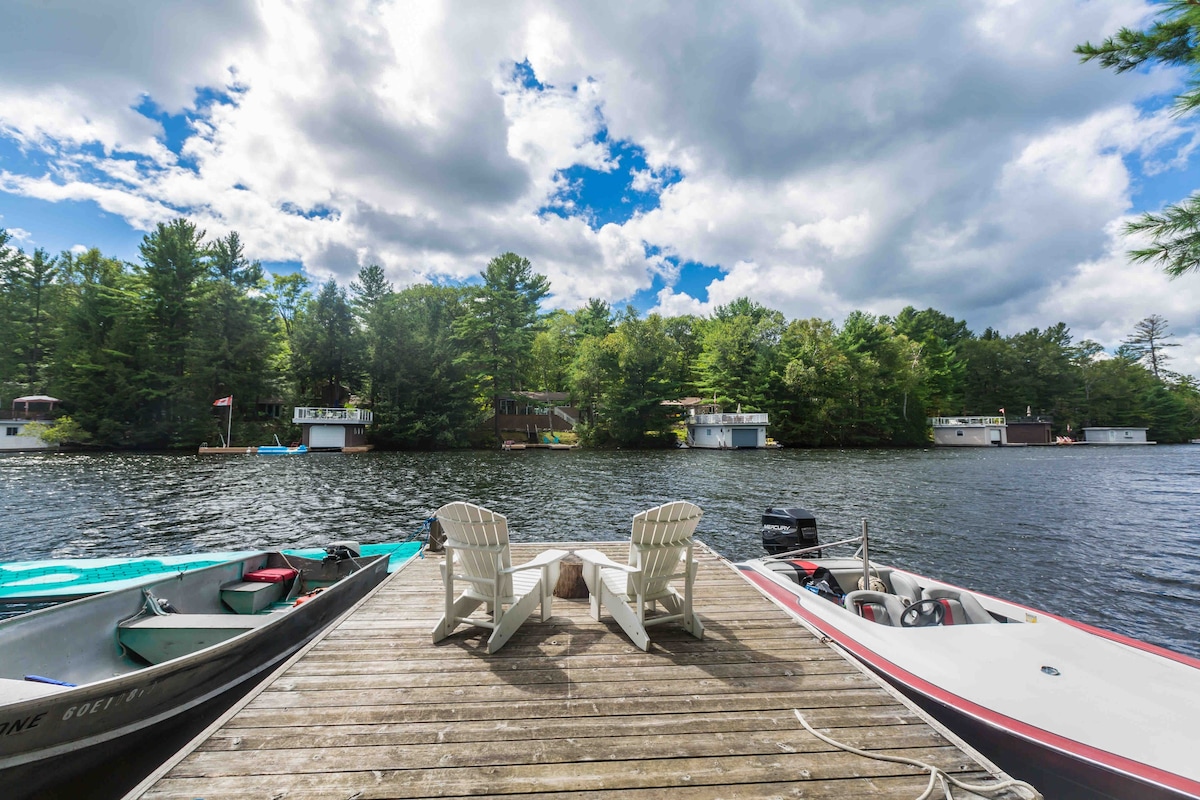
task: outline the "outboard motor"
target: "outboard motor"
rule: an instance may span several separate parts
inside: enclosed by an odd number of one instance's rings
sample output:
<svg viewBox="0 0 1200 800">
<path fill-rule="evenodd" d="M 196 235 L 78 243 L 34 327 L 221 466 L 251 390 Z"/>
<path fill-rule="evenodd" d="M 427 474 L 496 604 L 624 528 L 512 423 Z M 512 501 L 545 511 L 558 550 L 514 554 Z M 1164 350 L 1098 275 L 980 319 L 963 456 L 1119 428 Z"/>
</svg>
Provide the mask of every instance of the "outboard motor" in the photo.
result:
<svg viewBox="0 0 1200 800">
<path fill-rule="evenodd" d="M 361 557 L 361 548 L 358 541 L 346 540 L 329 543 L 326 547 L 326 555 L 325 560 L 339 561 Z"/>
<path fill-rule="evenodd" d="M 794 550 L 817 546 L 819 543 L 815 516 L 809 511 L 799 508 L 768 508 L 762 517 L 762 537 L 763 547 L 770 556 Z M 817 551 L 813 554 L 819 558 L 821 552 Z"/>
</svg>

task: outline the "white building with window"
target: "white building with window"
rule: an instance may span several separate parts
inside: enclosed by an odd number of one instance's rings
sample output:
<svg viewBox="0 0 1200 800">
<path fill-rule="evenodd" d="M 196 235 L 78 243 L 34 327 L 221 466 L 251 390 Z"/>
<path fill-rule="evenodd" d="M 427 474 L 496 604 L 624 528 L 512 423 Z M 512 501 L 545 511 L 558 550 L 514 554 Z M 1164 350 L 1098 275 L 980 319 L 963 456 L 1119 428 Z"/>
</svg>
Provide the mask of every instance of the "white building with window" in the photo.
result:
<svg viewBox="0 0 1200 800">
<path fill-rule="evenodd" d="M 1127 444 L 1140 445 L 1155 444 L 1155 442 L 1147 441 L 1147 428 L 1141 427 L 1083 427 L 1084 441 L 1089 444 Z"/>
<path fill-rule="evenodd" d="M 0 433 L 4 433 L 0 438 L 0 451 L 48 450 L 52 447 L 37 436 L 30 435 L 25 432 L 25 428 L 32 421 L 26 420 L 0 420 Z"/>
<path fill-rule="evenodd" d="M 769 416 L 765 413 L 717 413 L 693 413 L 688 417 L 686 445 L 691 448 L 708 449 L 740 449 L 767 448 L 766 430 Z"/>
<path fill-rule="evenodd" d="M 9 418 L 0 418 L 0 451 L 27 451 L 56 449 L 57 445 L 49 444 L 27 430 L 29 424 L 39 422 L 45 424 L 52 423 L 60 402 L 57 398 L 41 395 L 14 398 Z"/>
<path fill-rule="evenodd" d="M 979 447 L 1007 445 L 1007 426 L 1004 416 L 960 416 L 930 418 L 935 446 L 948 446 Z"/>
<path fill-rule="evenodd" d="M 368 450 L 372 446 L 367 444 L 366 429 L 373 421 L 373 411 L 351 408 L 332 408 L 294 407 L 292 422 L 302 428 L 302 442 L 311 451 L 331 451 L 354 452 Z"/>
</svg>

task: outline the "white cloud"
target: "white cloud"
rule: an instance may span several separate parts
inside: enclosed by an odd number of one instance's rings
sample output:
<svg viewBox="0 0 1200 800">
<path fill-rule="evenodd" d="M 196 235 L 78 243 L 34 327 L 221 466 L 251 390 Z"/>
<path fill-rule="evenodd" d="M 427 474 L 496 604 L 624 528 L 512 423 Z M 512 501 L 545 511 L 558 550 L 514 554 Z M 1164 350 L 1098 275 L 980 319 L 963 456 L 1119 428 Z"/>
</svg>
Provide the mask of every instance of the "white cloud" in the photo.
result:
<svg viewBox="0 0 1200 800">
<path fill-rule="evenodd" d="M 1185 172 L 1200 138 L 1194 119 L 1136 110 L 1136 102 L 1179 89 L 1181 74 L 1171 69 L 1118 76 L 1077 60 L 1072 46 L 1144 22 L 1156 7 L 1142 0 L 966 0 L 822 3 L 817 0 L 698 6 L 637 3 L 477 5 L 352 1 L 330 5 L 283 2 L 156 3 L 150 11 L 114 2 L 58 0 L 20 6 L 10 18 L 24 33 L 0 52 L 0 143 L 20 152 L 2 163 L 0 192 L 51 202 L 87 200 L 141 230 L 184 212 L 214 236 L 237 229 L 254 259 L 301 261 L 312 276 L 348 282 L 364 263 L 379 262 L 397 284 L 473 276 L 498 252 L 517 251 L 552 279 L 553 301 L 569 308 L 596 296 L 618 304 L 657 285 L 657 308 L 666 313 L 700 313 L 744 293 L 793 317 L 841 318 L 852 309 L 894 314 L 907 303 L 1008 332 L 1059 321 L 1110 347 L 1150 312 L 1168 317 L 1182 342 L 1200 338 L 1200 278 L 1167 282 L 1151 267 L 1129 267 L 1117 229 L 1139 203 L 1137 190 Z M 583 166 L 626 180 L 634 192 L 662 192 L 659 208 L 593 230 L 586 220 L 539 213 L 549 205 L 570 217 L 583 211 L 562 200 L 563 170 Z M 190 121 L 180 155 L 170 152 L 162 125 L 134 111 L 146 100 Z M 642 148 L 647 164 L 619 163 L 599 132 Z M 682 283 L 678 264 L 692 262 L 721 269 L 706 287 Z M 545 90 L 526 89 L 514 66 L 527 61 Z M 198 105 L 202 88 L 229 97 Z"/>
<path fill-rule="evenodd" d="M 1164 317 L 1179 347 L 1170 349 L 1171 369 L 1200 376 L 1200 308 L 1196 307 L 1196 291 L 1187 285 L 1196 278 L 1183 277 L 1173 280 L 1151 264 L 1131 264 L 1125 254 L 1133 244 L 1119 233 L 1124 221 L 1117 219 L 1106 227 L 1107 245 L 1105 252 L 1097 259 L 1079 264 L 1074 270 L 1055 281 L 1038 303 L 1013 315 L 1014 332 L 1035 327 L 1044 328 L 1061 320 L 1067 323 L 1076 342 L 1090 338 L 1112 351 L 1133 333 L 1137 323 L 1155 314 Z"/>
<path fill-rule="evenodd" d="M 23 229 L 18 227 L 12 227 L 5 229 L 11 241 L 19 246 L 26 245 L 32 241 L 32 237 L 29 231 Z"/>
</svg>

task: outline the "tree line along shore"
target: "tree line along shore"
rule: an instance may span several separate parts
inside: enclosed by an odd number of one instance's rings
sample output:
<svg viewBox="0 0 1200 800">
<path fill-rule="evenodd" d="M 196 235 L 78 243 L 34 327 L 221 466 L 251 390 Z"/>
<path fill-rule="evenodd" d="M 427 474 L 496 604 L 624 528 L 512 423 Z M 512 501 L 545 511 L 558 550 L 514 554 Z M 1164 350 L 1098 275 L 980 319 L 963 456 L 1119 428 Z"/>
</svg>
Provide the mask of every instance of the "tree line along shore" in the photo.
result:
<svg viewBox="0 0 1200 800">
<path fill-rule="evenodd" d="M 497 445 L 491 421 L 500 400 L 521 391 L 566 392 L 579 412 L 578 441 L 597 448 L 675 446 L 680 408 L 662 402 L 695 396 L 726 409 L 769 413 L 771 436 L 783 445 L 813 447 L 923 446 L 930 443 L 929 417 L 1023 411 L 1050 418 L 1060 436 L 1093 425 L 1146 427 L 1155 442 L 1185 442 L 1200 435 L 1200 390 L 1195 379 L 1169 370 L 1171 334 L 1166 320 L 1154 315 L 1140 322 L 1114 354 L 1088 339 L 1076 341 L 1065 323 L 1009 334 L 989 328 L 980 333 L 938 310 L 905 307 L 893 316 L 853 311 L 844 320 L 794 319 L 744 297 L 717 307 L 707 316 L 644 314 L 594 299 L 576 310 L 540 310 L 551 284 L 526 259 L 509 252 L 493 258 L 469 286 L 422 284 L 396 290 L 378 265 L 363 266 L 349 286 L 310 283 L 301 273 L 268 275 L 258 262 L 248 260 L 237 232 L 213 239 L 181 217 L 145 235 L 133 264 L 107 257 L 97 250 L 53 256 L 40 249 L 27 254 L 0 230 L 0 404 L 29 393 L 61 397 L 66 414 L 43 432 L 56 441 L 106 448 L 190 449 L 225 434 L 226 416 L 213 400 L 233 395 L 232 439 L 244 444 L 296 438 L 288 408 L 357 405 L 372 410 L 371 440 L 379 449 L 430 449 Z"/>
</svg>

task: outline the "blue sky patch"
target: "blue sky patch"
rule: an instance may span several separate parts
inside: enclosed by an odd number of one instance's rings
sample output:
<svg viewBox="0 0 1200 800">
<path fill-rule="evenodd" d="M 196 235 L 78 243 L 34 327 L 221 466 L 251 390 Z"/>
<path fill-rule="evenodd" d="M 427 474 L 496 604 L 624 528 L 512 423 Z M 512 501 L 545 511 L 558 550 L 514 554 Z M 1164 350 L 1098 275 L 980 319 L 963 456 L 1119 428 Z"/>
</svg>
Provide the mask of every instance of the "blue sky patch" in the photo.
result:
<svg viewBox="0 0 1200 800">
<path fill-rule="evenodd" d="M 0 192 L 0 228 L 11 230 L 17 228 L 30 232 L 30 241 L 9 243 L 31 253 L 40 246 L 53 256 L 78 244 L 88 248 L 98 248 L 104 256 L 129 261 L 138 261 L 138 249 L 144 233 L 133 229 L 122 217 L 104 212 L 94 201 L 68 201 L 52 202 Z"/>
<path fill-rule="evenodd" d="M 1134 212 L 1140 213 L 1144 211 L 1154 213 L 1160 211 L 1166 204 L 1178 204 L 1184 201 L 1200 187 L 1200 172 L 1191 163 L 1195 158 L 1194 154 L 1189 161 L 1188 169 L 1176 169 L 1163 172 L 1149 178 L 1143 177 L 1139 165 L 1130 164 L 1131 174 L 1131 198 Z"/>
<path fill-rule="evenodd" d="M 721 267 L 706 265 L 696 262 L 687 262 L 682 265 L 674 287 L 677 292 L 685 293 L 702 302 L 709 302 L 708 287 L 712 282 L 721 278 L 726 273 Z"/>
<path fill-rule="evenodd" d="M 526 90 L 539 91 L 543 91 L 551 87 L 539 81 L 532 66 L 527 58 L 522 62 L 514 64 L 514 76 L 517 82 Z"/>
<path fill-rule="evenodd" d="M 319 205 L 306 209 L 290 202 L 283 202 L 280 207 L 283 212 L 309 220 L 319 219 L 325 220 L 339 217 L 339 212 L 323 205 Z"/>
<path fill-rule="evenodd" d="M 602 129 L 594 138 L 594 142 L 608 146 L 610 169 L 605 170 L 579 165 L 558 171 L 556 177 L 563 188 L 537 213 L 557 215 L 564 218 L 583 217 L 594 231 L 610 223 L 623 224 L 635 216 L 658 208 L 660 195 L 665 188 L 680 181 L 683 177 L 678 170 L 671 168 L 655 174 L 647 163 L 644 149 L 628 140 L 609 140 L 607 129 Z"/>
<path fill-rule="evenodd" d="M 214 104 L 231 104 L 235 102 L 234 93 L 208 87 L 198 89 L 191 109 L 186 109 L 178 114 L 167 113 L 148 95 L 143 95 L 141 102 L 132 108 L 140 114 L 161 124 L 164 136 L 159 137 L 159 141 L 178 158 L 179 166 L 194 170 L 199 166 L 191 159 L 181 155 L 183 145 L 195 132 L 193 119 L 208 116 Z"/>
<path fill-rule="evenodd" d="M 664 260 L 675 266 L 678 270 L 677 277 L 669 287 L 675 293 L 686 294 L 702 303 L 709 302 L 708 287 L 713 281 L 720 279 L 725 273 L 722 268 L 691 261 L 680 263 L 676 256 L 662 256 Z M 657 305 L 659 292 L 668 286 L 663 274 L 654 274 L 651 286 L 634 294 L 627 302 L 643 313 Z M 648 257 L 662 254 L 660 248 L 646 244 L 645 250 Z"/>
<path fill-rule="evenodd" d="M 139 105 L 133 109 L 143 116 L 159 123 L 165 135 L 158 137 L 165 147 L 178 157 L 184 143 L 194 132 L 191 121 L 187 113 L 173 115 L 161 110 L 149 96 L 145 95 Z"/>
<path fill-rule="evenodd" d="M 55 160 L 56 156 L 36 147 L 31 147 L 23 150 L 15 139 L 0 135 L 0 170 L 6 170 L 15 174 L 28 175 L 44 174 L 51 170 L 51 163 Z"/>
<path fill-rule="evenodd" d="M 260 263 L 264 270 L 273 275 L 283 275 L 304 272 L 302 264 L 298 261 L 290 260 L 292 261 L 261 261 Z"/>
</svg>

